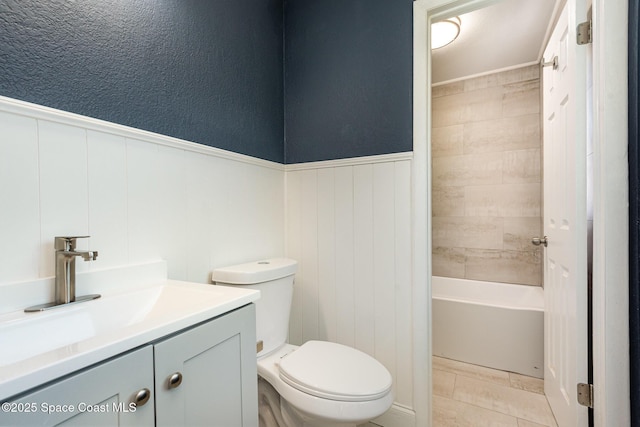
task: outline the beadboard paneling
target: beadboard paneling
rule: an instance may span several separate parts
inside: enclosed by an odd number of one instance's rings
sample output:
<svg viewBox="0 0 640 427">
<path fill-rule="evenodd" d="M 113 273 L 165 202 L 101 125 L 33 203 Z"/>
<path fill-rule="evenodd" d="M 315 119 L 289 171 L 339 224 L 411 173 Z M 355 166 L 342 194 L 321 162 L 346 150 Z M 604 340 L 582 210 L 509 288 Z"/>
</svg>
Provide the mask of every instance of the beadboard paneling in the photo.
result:
<svg viewBox="0 0 640 427">
<path fill-rule="evenodd" d="M 88 234 L 88 185 L 86 131 L 81 128 L 42 120 L 38 122 L 40 195 L 40 228 L 41 232 L 40 269 L 41 277 L 52 276 L 55 270 L 54 259 L 54 236 L 82 236 Z M 77 262 L 76 271 L 87 271 L 88 265 L 83 262 Z M 86 241 L 80 241 L 77 248 L 86 248 Z"/>
<path fill-rule="evenodd" d="M 39 175 L 38 170 L 38 134 L 37 121 L 31 118 L 0 112 L 0 127 L 2 134 L 0 141 L 0 225 L 5 243 L 0 246 L 0 270 L 5 281 L 17 281 L 23 279 L 39 278 L 40 233 Z"/>
<path fill-rule="evenodd" d="M 287 225 L 286 250 L 287 256 L 299 260 L 299 270 L 296 279 L 290 326 L 290 342 L 297 344 L 313 339 L 329 340 L 351 346 L 372 355 L 387 367 L 394 377 L 397 403 L 411 407 L 413 394 L 411 328 L 411 163 L 409 159 L 384 161 L 377 160 L 371 163 L 357 163 L 332 167 L 326 164 L 286 172 Z"/>
<path fill-rule="evenodd" d="M 127 219 L 127 175 L 126 160 L 127 148 L 125 138 L 101 132 L 87 131 L 87 147 L 89 206 L 90 227 L 92 234 L 90 245 L 100 250 L 98 259 L 91 263 L 92 268 L 126 265 L 129 259 L 128 234 L 130 228 Z"/>
<path fill-rule="evenodd" d="M 323 283 L 323 287 L 336 287 L 336 294 L 337 342 L 347 345 L 353 345 L 355 341 L 355 324 L 356 314 L 354 310 L 356 298 L 354 279 L 355 275 L 354 268 L 354 256 L 355 252 L 354 239 L 354 188 L 353 167 L 346 166 L 333 169 L 334 174 L 335 198 L 336 243 L 335 252 L 336 277 L 335 282 Z M 295 236 L 287 236 L 287 244 L 294 244 Z M 287 200 L 289 203 L 291 198 L 296 196 L 288 193 Z M 292 175 L 297 173 L 287 173 L 287 179 Z"/>
<path fill-rule="evenodd" d="M 13 243 L 0 250 L 0 285 L 54 276 L 54 237 L 61 235 L 91 235 L 90 241 L 79 241 L 79 247 L 99 251 L 99 259 L 90 263 L 77 261 L 77 271 L 111 268 L 162 259 L 167 261 L 169 278 L 207 283 L 214 268 L 284 254 L 284 168 L 271 163 L 89 118 L 4 98 L 0 102 L 0 126 L 3 130 L 0 140 L 0 233 Z"/>
<path fill-rule="evenodd" d="M 317 172 L 318 183 L 317 198 L 318 220 L 318 284 L 335 283 L 336 277 L 336 223 L 335 210 L 336 206 L 335 193 L 335 175 L 333 169 L 322 169 Z M 319 286 L 318 293 L 319 313 L 319 324 L 318 337 L 323 340 L 336 342 L 338 338 L 337 328 L 336 286 Z"/>
</svg>

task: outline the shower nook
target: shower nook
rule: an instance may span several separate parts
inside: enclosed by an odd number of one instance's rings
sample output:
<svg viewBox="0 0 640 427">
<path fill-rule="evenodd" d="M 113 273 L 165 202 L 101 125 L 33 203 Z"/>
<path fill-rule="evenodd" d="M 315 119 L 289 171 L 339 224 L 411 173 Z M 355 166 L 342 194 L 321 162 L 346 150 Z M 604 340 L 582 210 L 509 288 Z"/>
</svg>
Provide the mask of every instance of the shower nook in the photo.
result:
<svg viewBox="0 0 640 427">
<path fill-rule="evenodd" d="M 543 378 L 543 305 L 541 247 L 532 245 L 532 236 L 541 236 L 541 179 L 540 65 L 534 64 L 434 85 L 432 90 L 432 255 L 433 355 Z M 434 68 L 438 59 L 434 53 Z"/>
</svg>

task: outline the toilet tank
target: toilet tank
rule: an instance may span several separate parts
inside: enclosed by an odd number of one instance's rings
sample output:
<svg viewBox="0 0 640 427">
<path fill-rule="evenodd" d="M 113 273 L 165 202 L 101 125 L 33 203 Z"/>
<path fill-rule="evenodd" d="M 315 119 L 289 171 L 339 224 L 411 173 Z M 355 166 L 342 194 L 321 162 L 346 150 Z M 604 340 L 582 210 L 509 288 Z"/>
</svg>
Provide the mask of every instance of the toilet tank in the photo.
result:
<svg viewBox="0 0 640 427">
<path fill-rule="evenodd" d="M 258 261 L 217 269 L 212 272 L 212 281 L 218 285 L 243 286 L 252 289 L 256 289 L 261 292 L 260 299 L 255 302 L 256 308 L 256 328 L 257 340 L 263 342 L 263 350 L 258 353 L 258 357 L 266 355 L 279 348 L 287 342 L 289 319 L 292 299 L 294 275 L 297 268 L 297 261 L 284 258 L 277 258 Z"/>
</svg>

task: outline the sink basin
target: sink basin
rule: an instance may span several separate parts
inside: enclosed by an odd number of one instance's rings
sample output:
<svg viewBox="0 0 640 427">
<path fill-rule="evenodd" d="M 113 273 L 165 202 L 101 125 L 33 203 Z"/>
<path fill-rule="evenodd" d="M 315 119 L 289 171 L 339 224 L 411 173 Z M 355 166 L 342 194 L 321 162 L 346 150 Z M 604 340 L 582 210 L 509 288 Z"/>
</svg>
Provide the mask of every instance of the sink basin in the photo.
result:
<svg viewBox="0 0 640 427">
<path fill-rule="evenodd" d="M 237 288 L 172 281 L 166 281 L 159 285 L 111 295 L 104 295 L 99 299 L 57 308 L 46 312 L 31 313 L 15 312 L 0 316 L 0 399 L 100 361 L 234 309 L 258 299 L 259 293 Z"/>
<path fill-rule="evenodd" d="M 184 286 L 164 285 L 122 294 L 110 296 L 80 304 L 57 308 L 47 312 L 25 314 L 19 318 L 4 322 L 0 321 L 0 332 L 3 350 L 0 354 L 0 366 L 5 366 L 44 353 L 100 335 L 118 331 L 122 329 L 145 321 L 150 322 L 166 317 L 173 311 L 179 311 L 191 308 L 195 305 L 212 305 L 225 294 L 212 285 L 208 290 L 194 289 Z M 34 339 L 24 339 L 31 336 Z"/>
</svg>

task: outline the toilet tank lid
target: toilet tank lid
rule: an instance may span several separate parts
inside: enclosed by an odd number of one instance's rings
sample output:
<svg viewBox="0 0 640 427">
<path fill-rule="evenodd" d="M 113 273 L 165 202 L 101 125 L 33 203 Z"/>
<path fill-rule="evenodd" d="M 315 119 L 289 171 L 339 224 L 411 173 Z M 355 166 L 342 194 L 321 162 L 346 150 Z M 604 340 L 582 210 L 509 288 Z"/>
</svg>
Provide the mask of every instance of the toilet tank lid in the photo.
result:
<svg viewBox="0 0 640 427">
<path fill-rule="evenodd" d="M 215 269 L 212 274 L 212 281 L 219 283 L 243 285 L 255 284 L 278 279 L 295 274 L 297 267 L 297 261 L 285 258 L 273 258 L 237 265 Z"/>
</svg>

